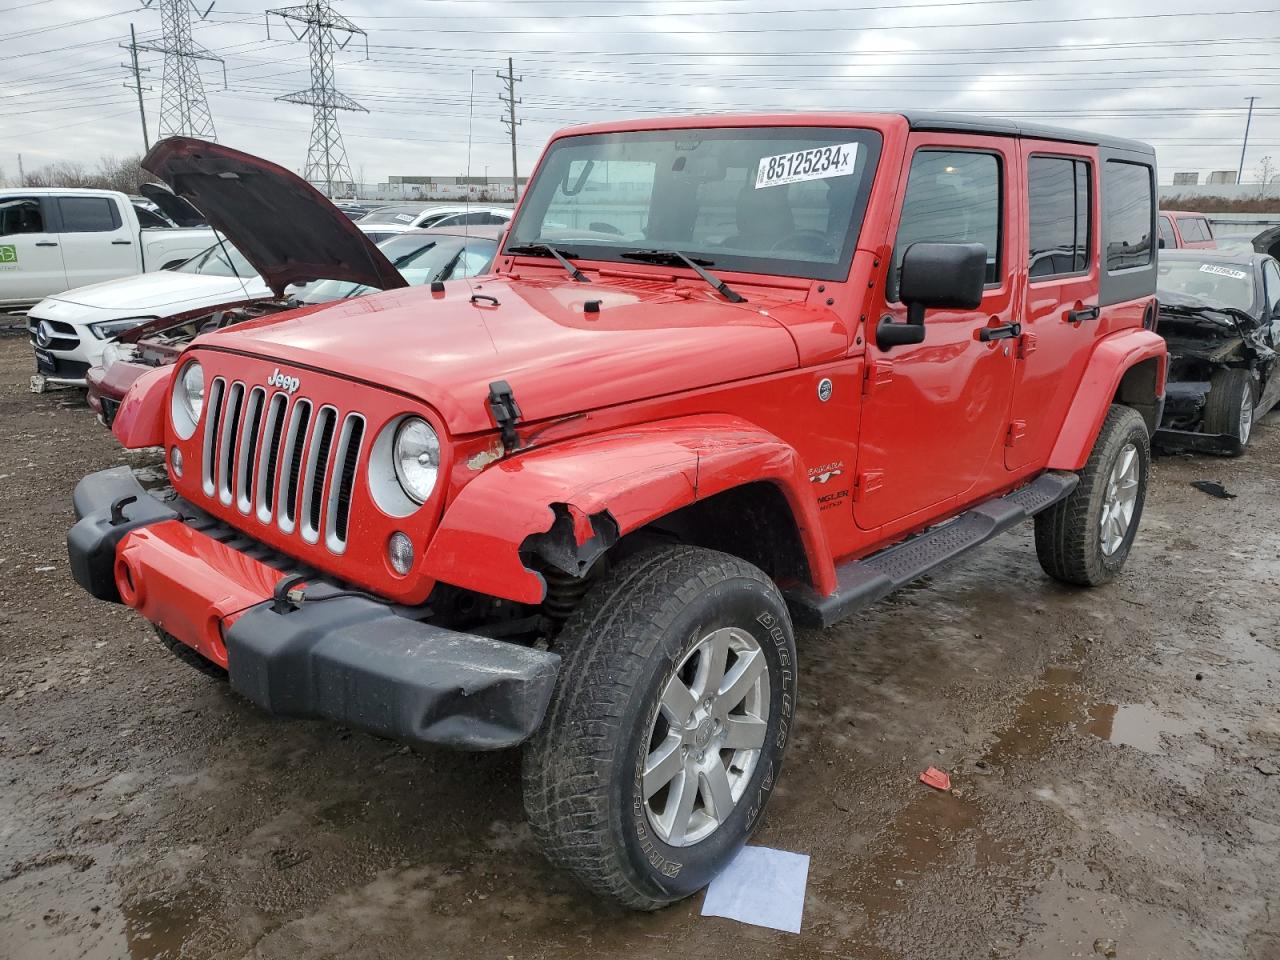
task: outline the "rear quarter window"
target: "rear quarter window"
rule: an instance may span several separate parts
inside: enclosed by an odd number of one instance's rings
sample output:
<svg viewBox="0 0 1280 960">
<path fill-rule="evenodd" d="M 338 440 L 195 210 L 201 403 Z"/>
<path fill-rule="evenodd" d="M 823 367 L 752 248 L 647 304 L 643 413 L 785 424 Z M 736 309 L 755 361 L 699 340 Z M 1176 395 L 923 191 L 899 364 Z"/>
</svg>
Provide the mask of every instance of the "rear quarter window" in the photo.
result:
<svg viewBox="0 0 1280 960">
<path fill-rule="evenodd" d="M 1152 262 L 1153 248 L 1152 234 L 1154 201 L 1153 168 L 1144 164 L 1117 160 L 1108 160 L 1104 165 L 1104 226 L 1106 267 L 1109 273 L 1147 266 Z"/>
</svg>

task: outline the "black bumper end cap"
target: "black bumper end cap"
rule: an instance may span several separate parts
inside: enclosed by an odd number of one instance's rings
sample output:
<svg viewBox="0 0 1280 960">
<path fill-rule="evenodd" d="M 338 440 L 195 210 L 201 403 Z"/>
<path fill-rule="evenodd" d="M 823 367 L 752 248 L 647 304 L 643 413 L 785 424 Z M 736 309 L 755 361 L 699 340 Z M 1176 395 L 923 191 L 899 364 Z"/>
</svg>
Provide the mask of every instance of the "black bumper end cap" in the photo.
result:
<svg viewBox="0 0 1280 960">
<path fill-rule="evenodd" d="M 71 572 L 77 583 L 98 600 L 120 603 L 121 599 L 115 581 L 114 569 L 117 547 L 126 534 L 141 527 L 172 519 L 180 519 L 180 515 L 167 505 L 149 495 L 126 466 L 87 475 L 77 485 L 72 499 L 78 520 L 68 532 L 67 545 Z"/>
<path fill-rule="evenodd" d="M 296 610 L 278 614 L 268 602 L 253 607 L 239 617 L 225 634 L 231 687 L 271 714 L 302 718 L 323 718 L 402 742 L 474 750 L 497 750 L 517 745 L 529 737 L 541 722 L 553 690 L 561 659 L 556 654 L 441 628 L 403 617 L 386 606 L 361 597 L 343 596 L 305 602 Z"/>
</svg>

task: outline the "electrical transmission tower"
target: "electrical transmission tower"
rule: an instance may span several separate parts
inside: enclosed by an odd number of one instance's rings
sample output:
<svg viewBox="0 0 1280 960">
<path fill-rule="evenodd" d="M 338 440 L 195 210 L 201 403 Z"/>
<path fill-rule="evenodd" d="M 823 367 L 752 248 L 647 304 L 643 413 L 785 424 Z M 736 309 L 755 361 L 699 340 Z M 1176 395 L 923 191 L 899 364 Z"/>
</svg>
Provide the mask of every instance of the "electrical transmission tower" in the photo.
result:
<svg viewBox="0 0 1280 960">
<path fill-rule="evenodd" d="M 519 191 L 517 165 L 517 148 L 516 143 L 517 127 L 523 122 L 516 119 L 515 107 L 523 101 L 515 97 L 515 85 L 523 80 L 523 76 L 517 78 L 514 74 L 512 58 L 508 58 L 508 69 L 505 75 L 500 72 L 496 76 L 505 83 L 506 92 L 498 95 L 499 100 L 507 106 L 507 114 L 499 119 L 507 126 L 511 138 L 513 199 L 519 201 Z"/>
<path fill-rule="evenodd" d="M 224 60 L 192 40 L 192 12 L 204 18 L 212 8 L 212 2 L 202 13 L 192 0 L 141 0 L 145 8 L 159 7 L 161 13 L 162 37 L 160 41 L 136 44 L 136 50 L 147 50 L 164 54 L 159 123 L 159 136 L 183 135 L 215 140 L 216 132 L 197 63 L 201 60 L 217 62 L 223 66 L 224 88 L 226 84 L 225 64 Z"/>
<path fill-rule="evenodd" d="M 339 191 L 355 190 L 353 179 L 337 119 L 337 110 L 368 112 L 361 104 L 336 89 L 333 62 L 334 50 L 343 50 L 355 35 L 364 36 L 367 49 L 367 35 L 349 19 L 333 10 L 328 0 L 310 0 L 304 5 L 267 10 L 268 37 L 271 13 L 285 20 L 295 39 L 309 41 L 311 85 L 308 89 L 275 98 L 280 101 L 313 106 L 313 123 L 304 176 L 331 198 Z M 346 33 L 346 37 L 338 44 L 334 32 Z M 304 28 L 299 32 L 293 23 L 303 24 Z"/>
</svg>

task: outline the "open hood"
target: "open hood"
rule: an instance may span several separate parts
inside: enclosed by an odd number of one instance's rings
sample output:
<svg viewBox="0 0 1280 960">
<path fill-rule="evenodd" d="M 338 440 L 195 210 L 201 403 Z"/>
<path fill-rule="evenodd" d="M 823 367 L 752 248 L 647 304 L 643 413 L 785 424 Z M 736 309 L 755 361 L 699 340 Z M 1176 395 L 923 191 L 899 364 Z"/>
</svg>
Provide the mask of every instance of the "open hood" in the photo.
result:
<svg viewBox="0 0 1280 960">
<path fill-rule="evenodd" d="M 139 186 L 139 193 L 153 203 L 171 220 L 179 227 L 202 227 L 208 225 L 205 217 L 185 199 L 177 196 L 169 189 L 159 184 L 145 183 Z"/>
<path fill-rule="evenodd" d="M 323 279 L 347 281 L 386 290 L 408 286 L 407 281 L 353 222 L 310 184 L 281 166 L 221 145 L 189 137 L 172 137 L 158 142 L 142 161 L 142 167 L 157 176 L 204 214 L 209 224 L 226 236 L 255 268 L 277 297 L 282 297 L 287 286 Z"/>
</svg>

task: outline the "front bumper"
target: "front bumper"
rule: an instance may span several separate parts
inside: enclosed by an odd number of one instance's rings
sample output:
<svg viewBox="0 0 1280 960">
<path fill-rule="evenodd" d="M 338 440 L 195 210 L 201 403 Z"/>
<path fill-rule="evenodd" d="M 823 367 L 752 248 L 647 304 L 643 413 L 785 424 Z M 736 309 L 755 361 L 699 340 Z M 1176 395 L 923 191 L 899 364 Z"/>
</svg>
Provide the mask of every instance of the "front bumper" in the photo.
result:
<svg viewBox="0 0 1280 960">
<path fill-rule="evenodd" d="M 280 556 L 234 536 L 234 532 L 180 501 L 164 502 L 148 494 L 125 467 L 85 476 L 73 495 L 78 520 L 67 537 L 72 573 L 83 588 L 99 599 L 127 603 L 162 628 L 228 670 L 232 687 L 267 711 L 281 716 L 323 718 L 401 741 L 482 750 L 509 747 L 526 740 L 541 723 L 558 671 L 557 654 L 442 628 L 405 615 L 409 611 L 335 589 L 316 576 L 297 603 L 272 595 L 289 572 Z"/>
</svg>

